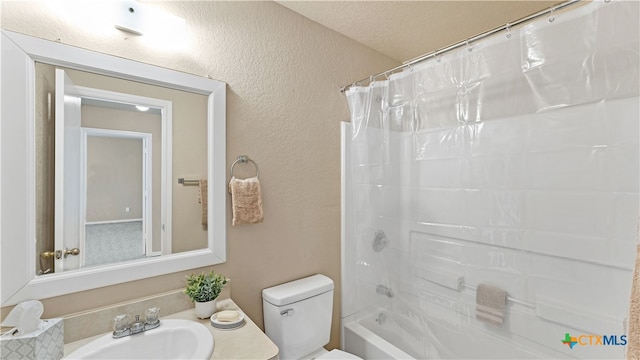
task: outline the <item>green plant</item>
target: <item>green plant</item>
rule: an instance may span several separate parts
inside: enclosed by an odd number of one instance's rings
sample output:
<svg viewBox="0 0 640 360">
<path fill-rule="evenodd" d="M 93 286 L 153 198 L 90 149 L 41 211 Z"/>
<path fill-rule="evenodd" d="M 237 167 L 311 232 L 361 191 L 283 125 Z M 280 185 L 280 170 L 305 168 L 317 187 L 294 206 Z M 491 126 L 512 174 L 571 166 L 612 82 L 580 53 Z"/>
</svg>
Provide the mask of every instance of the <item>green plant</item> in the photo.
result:
<svg viewBox="0 0 640 360">
<path fill-rule="evenodd" d="M 198 275 L 192 274 L 186 277 L 187 279 L 187 284 L 184 293 L 190 297 L 192 301 L 199 302 L 207 302 L 216 299 L 227 282 L 228 280 L 223 275 L 217 274 L 212 270 L 208 273 L 204 272 Z"/>
</svg>

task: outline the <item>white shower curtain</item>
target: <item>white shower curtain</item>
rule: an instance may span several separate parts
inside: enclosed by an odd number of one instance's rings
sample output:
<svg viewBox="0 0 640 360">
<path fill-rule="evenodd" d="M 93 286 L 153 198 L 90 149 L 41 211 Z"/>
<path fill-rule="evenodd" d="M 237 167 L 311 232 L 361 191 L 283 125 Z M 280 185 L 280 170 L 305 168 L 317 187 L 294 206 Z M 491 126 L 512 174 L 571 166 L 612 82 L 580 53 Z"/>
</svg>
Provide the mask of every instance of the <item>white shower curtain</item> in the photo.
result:
<svg viewBox="0 0 640 360">
<path fill-rule="evenodd" d="M 353 300 L 353 318 L 410 355 L 420 358 L 624 358 L 631 278 L 638 238 L 640 104 L 639 1 L 614 1 L 596 1 L 540 19 L 422 63 L 365 87 L 352 87 L 347 91 L 352 127 L 349 148 L 346 214 L 347 232 L 344 240 L 356 251 L 345 259 L 345 298 Z M 475 319 L 476 288 L 480 284 L 491 284 L 508 292 L 504 324 L 498 326 Z M 608 343 L 588 344 L 589 335 L 606 337 Z"/>
</svg>

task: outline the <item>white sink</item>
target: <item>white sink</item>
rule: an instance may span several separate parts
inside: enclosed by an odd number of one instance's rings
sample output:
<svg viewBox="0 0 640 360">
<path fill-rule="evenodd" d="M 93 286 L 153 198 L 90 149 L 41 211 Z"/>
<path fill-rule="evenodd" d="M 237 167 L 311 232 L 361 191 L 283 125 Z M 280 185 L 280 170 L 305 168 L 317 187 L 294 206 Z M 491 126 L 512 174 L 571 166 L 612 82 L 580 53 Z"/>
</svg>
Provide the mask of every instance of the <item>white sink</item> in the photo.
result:
<svg viewBox="0 0 640 360">
<path fill-rule="evenodd" d="M 140 333 L 116 339 L 112 338 L 111 333 L 102 336 L 85 345 L 68 355 L 65 359 L 200 359 L 207 360 L 211 357 L 214 347 L 213 335 L 206 326 L 193 321 L 174 319 L 161 320 L 160 327 Z"/>
</svg>

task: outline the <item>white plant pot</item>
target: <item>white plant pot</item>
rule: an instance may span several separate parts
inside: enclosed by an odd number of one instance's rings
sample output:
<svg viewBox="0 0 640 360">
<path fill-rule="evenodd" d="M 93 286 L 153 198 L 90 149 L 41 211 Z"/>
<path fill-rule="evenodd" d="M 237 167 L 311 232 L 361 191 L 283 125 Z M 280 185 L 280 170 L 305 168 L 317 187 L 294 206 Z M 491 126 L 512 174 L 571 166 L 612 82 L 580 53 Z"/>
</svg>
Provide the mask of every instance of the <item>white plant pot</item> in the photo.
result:
<svg viewBox="0 0 640 360">
<path fill-rule="evenodd" d="M 195 314 L 198 318 L 203 319 L 209 318 L 212 315 L 216 312 L 217 299 L 216 299 L 206 302 L 195 302 Z"/>
</svg>

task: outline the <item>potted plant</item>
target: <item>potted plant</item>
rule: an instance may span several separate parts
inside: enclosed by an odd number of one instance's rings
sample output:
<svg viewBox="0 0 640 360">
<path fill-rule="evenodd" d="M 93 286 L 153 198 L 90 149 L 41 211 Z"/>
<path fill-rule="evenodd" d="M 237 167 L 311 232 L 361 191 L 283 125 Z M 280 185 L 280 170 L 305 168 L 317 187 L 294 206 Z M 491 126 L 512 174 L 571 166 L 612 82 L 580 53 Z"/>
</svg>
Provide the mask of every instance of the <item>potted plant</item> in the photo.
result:
<svg viewBox="0 0 640 360">
<path fill-rule="evenodd" d="M 204 272 L 198 275 L 192 274 L 186 277 L 187 279 L 187 284 L 184 291 L 195 304 L 195 313 L 197 317 L 202 319 L 210 317 L 216 311 L 216 300 L 228 280 L 223 275 L 217 274 L 212 270 L 208 273 Z"/>
</svg>

